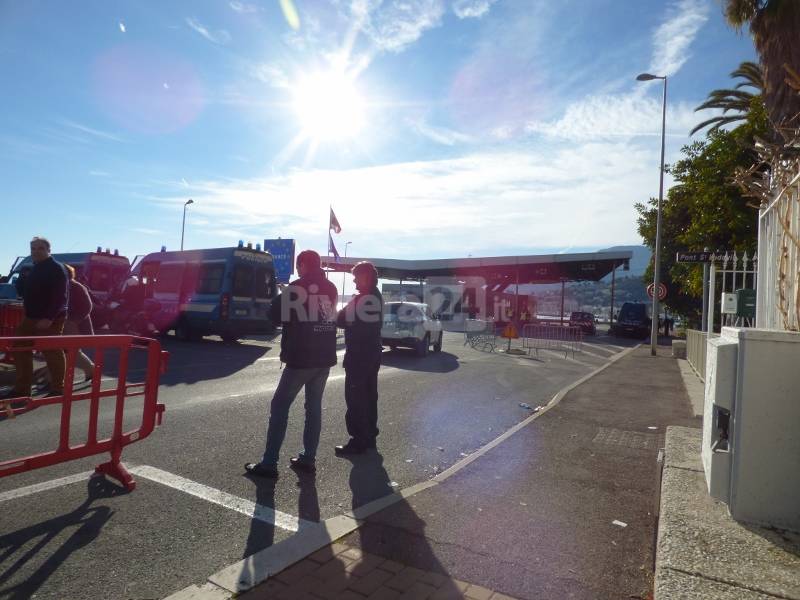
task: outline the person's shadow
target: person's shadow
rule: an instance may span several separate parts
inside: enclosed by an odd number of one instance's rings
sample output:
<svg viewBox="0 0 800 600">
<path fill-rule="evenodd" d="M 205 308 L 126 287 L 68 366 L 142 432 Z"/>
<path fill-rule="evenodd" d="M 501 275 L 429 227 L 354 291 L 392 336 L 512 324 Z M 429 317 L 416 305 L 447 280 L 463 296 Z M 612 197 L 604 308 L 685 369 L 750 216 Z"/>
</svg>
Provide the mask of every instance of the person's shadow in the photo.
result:
<svg viewBox="0 0 800 600">
<path fill-rule="evenodd" d="M 10 600 L 24 600 L 34 597 L 36 593 L 71 555 L 94 541 L 114 513 L 108 506 L 91 506 L 95 501 L 129 493 L 126 489 L 111 482 L 102 477 L 90 477 L 87 486 L 87 496 L 83 503 L 68 513 L 23 529 L 0 536 L 0 597 Z M 40 553 L 48 554 L 48 557 L 28 578 L 5 587 L 31 561 Z M 64 531 L 73 528 L 77 528 L 61 546 L 54 551 L 47 546 L 62 535 Z M 17 552 L 23 553 L 14 559 Z"/>
<path fill-rule="evenodd" d="M 462 597 L 462 593 L 453 582 L 425 536 L 426 523 L 416 512 L 406 499 L 401 499 L 390 506 L 366 517 L 363 525 L 344 540 L 349 544 L 360 547 L 363 552 L 398 562 L 407 566 L 437 574 L 420 580 L 418 585 L 436 587 L 438 597 Z M 367 452 L 366 454 L 353 456 L 349 480 L 352 496 L 353 511 L 373 501 L 396 492 L 391 480 L 383 465 L 383 456 L 378 452 Z M 438 574 L 439 586 L 433 584 Z M 419 594 L 423 594 L 425 590 L 420 588 Z"/>
</svg>

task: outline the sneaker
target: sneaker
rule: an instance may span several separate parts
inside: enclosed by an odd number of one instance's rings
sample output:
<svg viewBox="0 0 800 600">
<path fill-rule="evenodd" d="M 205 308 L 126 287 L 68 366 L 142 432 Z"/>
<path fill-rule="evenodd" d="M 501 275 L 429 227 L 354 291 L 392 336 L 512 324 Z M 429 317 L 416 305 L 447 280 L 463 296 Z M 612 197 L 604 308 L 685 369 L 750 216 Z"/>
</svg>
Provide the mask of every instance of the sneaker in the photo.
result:
<svg viewBox="0 0 800 600">
<path fill-rule="evenodd" d="M 365 450 L 364 446 L 356 443 L 351 439 L 347 444 L 343 445 L 339 445 L 335 446 L 335 454 L 338 456 L 342 456 L 364 454 Z"/>
<path fill-rule="evenodd" d="M 265 465 L 262 463 L 246 463 L 244 467 L 246 472 L 252 475 L 267 478 L 276 479 L 279 475 L 277 467 L 273 465 Z"/>
<path fill-rule="evenodd" d="M 312 473 L 316 472 L 315 461 L 311 461 L 306 459 L 300 456 L 290 458 L 290 467 L 298 471 L 304 471 L 302 472 Z"/>
</svg>

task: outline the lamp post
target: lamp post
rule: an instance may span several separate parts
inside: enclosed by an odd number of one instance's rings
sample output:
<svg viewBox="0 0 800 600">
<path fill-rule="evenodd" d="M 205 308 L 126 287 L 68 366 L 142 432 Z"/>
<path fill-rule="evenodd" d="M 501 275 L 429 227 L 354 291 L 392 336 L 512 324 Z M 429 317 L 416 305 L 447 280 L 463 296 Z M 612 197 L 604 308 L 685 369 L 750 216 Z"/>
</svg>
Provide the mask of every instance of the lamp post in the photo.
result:
<svg viewBox="0 0 800 600">
<path fill-rule="evenodd" d="M 342 289 L 341 294 L 342 292 L 342 297 L 344 300 L 344 294 L 346 278 L 346 271 L 343 271 L 343 276 Z M 347 256 L 347 252 L 348 246 L 353 242 L 349 241 L 348 240 L 345 244 L 344 251 L 344 258 L 348 257 Z"/>
<path fill-rule="evenodd" d="M 658 76 L 647 73 L 642 73 L 635 78 L 639 81 L 648 81 L 658 79 L 663 80 L 662 120 L 661 149 L 661 160 L 659 190 L 659 195 L 657 207 L 656 240 L 655 238 L 654 261 L 653 302 L 652 307 L 651 330 L 651 355 L 656 356 L 658 329 L 659 300 L 658 295 L 660 284 L 660 266 L 661 232 L 663 192 L 664 169 L 665 137 L 667 83 L 667 76 Z"/>
<path fill-rule="evenodd" d="M 185 222 L 186 216 L 186 210 L 188 205 L 193 203 L 193 199 L 189 199 L 184 205 L 183 210 L 183 217 L 182 224 L 181 239 L 180 250 L 183 251 L 184 241 Z"/>
</svg>

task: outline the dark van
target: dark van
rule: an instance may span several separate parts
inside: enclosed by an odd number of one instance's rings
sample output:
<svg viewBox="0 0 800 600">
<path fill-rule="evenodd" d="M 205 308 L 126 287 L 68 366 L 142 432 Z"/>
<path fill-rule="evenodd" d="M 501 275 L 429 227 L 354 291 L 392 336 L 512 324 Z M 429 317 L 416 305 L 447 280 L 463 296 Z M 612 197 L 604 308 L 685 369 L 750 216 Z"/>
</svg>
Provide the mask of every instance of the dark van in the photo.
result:
<svg viewBox="0 0 800 600">
<path fill-rule="evenodd" d="M 620 309 L 618 316 L 617 321 L 614 325 L 614 334 L 624 336 L 632 336 L 640 338 L 645 337 L 650 333 L 651 328 L 650 305 L 636 302 L 625 302 Z"/>
<path fill-rule="evenodd" d="M 245 335 L 269 333 L 274 329 L 268 317 L 268 311 L 271 300 L 278 295 L 272 256 L 266 252 L 241 245 L 237 247 L 179 251 L 164 251 L 148 254 L 137 264 L 134 270 L 144 288 L 144 308 L 154 328 L 163 334 L 173 329 L 177 337 L 186 340 L 198 339 L 205 335 L 220 335 L 224 341 L 233 341 Z"/>
</svg>

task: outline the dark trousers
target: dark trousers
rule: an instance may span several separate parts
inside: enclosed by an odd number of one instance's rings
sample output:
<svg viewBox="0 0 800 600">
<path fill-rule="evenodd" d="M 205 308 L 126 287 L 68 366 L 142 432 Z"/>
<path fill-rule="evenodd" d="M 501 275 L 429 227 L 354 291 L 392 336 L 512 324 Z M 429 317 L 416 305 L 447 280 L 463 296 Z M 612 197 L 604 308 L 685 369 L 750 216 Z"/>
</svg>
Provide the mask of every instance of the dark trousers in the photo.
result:
<svg viewBox="0 0 800 600">
<path fill-rule="evenodd" d="M 33 356 L 31 351 L 17 351 L 13 353 L 16 370 L 16 377 L 13 392 L 20 396 L 31 396 L 33 377 Z M 43 352 L 50 375 L 50 385 L 51 391 L 61 393 L 64 387 L 65 365 L 65 354 L 63 350 L 56 349 Z M 65 322 L 63 317 L 55 319 L 47 329 L 38 329 L 36 325 L 38 320 L 25 317 L 16 330 L 16 336 L 21 337 L 54 336 L 62 335 Z"/>
<path fill-rule="evenodd" d="M 364 447 L 374 445 L 379 430 L 377 426 L 378 416 L 377 410 L 378 392 L 378 373 L 380 366 L 380 357 L 364 360 L 352 359 L 347 361 L 345 368 L 346 374 L 345 378 L 346 424 L 347 430 L 354 443 Z"/>
</svg>

